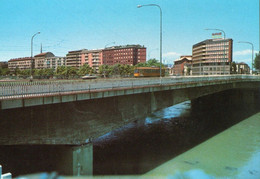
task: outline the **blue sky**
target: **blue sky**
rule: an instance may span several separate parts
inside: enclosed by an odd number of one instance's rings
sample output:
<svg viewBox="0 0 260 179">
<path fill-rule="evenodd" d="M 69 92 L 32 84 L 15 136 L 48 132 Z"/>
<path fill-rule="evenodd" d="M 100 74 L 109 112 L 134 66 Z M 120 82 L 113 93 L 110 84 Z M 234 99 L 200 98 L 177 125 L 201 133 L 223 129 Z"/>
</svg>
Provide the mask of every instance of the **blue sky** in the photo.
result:
<svg viewBox="0 0 260 179">
<path fill-rule="evenodd" d="M 39 31 L 42 32 L 34 38 L 34 55 L 39 53 L 42 42 L 43 51 L 51 51 L 57 56 L 65 56 L 68 51 L 82 49 L 98 49 L 114 45 L 139 44 L 143 45 L 147 47 L 147 58 L 159 58 L 159 9 L 155 7 L 147 7 L 137 8 L 137 4 L 157 4 L 161 6 L 163 13 L 163 61 L 171 63 L 181 55 L 187 55 L 192 54 L 192 45 L 209 38 L 214 31 L 206 31 L 205 28 L 216 28 L 224 30 L 227 38 L 231 38 L 234 40 L 233 47 L 234 54 L 232 59 L 237 62 L 244 61 L 251 64 L 251 46 L 247 44 L 238 44 L 237 41 L 248 41 L 253 43 L 257 52 L 259 49 L 259 0 L 0 0 L 0 61 L 7 61 L 12 58 L 31 56 L 31 48 L 30 44 L 32 35 Z"/>
</svg>

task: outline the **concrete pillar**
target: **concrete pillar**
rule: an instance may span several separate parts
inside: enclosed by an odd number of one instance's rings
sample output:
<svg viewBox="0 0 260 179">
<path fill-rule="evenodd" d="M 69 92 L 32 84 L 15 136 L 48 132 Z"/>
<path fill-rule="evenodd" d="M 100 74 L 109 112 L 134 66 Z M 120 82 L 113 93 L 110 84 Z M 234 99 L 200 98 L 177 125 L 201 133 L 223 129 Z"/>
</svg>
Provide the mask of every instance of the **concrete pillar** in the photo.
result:
<svg viewBox="0 0 260 179">
<path fill-rule="evenodd" d="M 73 174 L 74 176 L 89 175 L 93 175 L 93 144 L 91 143 L 87 143 L 87 144 L 79 146 L 73 147 Z"/>
<path fill-rule="evenodd" d="M 153 112 L 157 110 L 157 103 L 156 98 L 154 92 L 151 92 L 151 112 Z"/>
</svg>

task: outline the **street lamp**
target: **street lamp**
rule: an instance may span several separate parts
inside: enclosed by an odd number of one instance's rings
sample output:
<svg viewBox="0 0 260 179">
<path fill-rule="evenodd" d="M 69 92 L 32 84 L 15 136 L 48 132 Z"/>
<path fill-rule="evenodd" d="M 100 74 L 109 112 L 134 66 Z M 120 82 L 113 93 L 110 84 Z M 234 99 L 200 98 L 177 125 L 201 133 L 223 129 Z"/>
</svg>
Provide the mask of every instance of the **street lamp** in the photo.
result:
<svg viewBox="0 0 260 179">
<path fill-rule="evenodd" d="M 31 39 L 31 63 L 30 74 L 31 78 L 30 76 L 31 80 L 33 78 L 32 74 L 32 70 L 33 58 L 33 38 L 38 34 L 40 34 L 40 32 L 38 32 L 34 34 Z"/>
<path fill-rule="evenodd" d="M 162 71 L 161 67 L 162 69 L 162 10 L 160 6 L 156 4 L 147 4 L 145 5 L 138 5 L 137 8 L 140 8 L 146 6 L 155 6 L 159 8 L 160 12 L 160 77 L 162 77 L 161 71 Z"/>
<path fill-rule="evenodd" d="M 253 74 L 253 63 L 254 51 L 254 47 L 253 43 L 245 41 L 240 41 L 237 43 L 246 43 L 251 45 L 252 47 L 252 70 L 251 74 Z"/>
<path fill-rule="evenodd" d="M 208 28 L 204 30 L 212 30 L 219 31 L 223 32 L 224 36 L 224 49 L 223 60 L 224 66 L 223 69 L 224 67 L 223 72 L 223 76 L 225 73 L 225 54 L 226 56 L 225 51 L 225 41 L 226 35 L 224 31 L 225 30 L 217 29 L 211 29 Z"/>
</svg>

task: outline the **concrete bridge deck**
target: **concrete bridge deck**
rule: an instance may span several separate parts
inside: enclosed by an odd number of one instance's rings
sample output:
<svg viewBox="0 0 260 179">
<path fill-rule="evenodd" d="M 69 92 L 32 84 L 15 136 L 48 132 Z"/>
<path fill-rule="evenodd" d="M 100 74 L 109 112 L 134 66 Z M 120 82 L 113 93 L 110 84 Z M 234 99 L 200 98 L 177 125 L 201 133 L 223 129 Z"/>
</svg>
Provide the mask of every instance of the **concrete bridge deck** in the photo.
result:
<svg viewBox="0 0 260 179">
<path fill-rule="evenodd" d="M 20 82 L 4 82 L 0 83 L 0 108 L 5 109 L 25 107 L 49 104 L 61 103 L 85 100 L 109 97 L 126 95 L 143 93 L 160 91 L 177 89 L 195 87 L 199 87 L 213 85 L 229 84 L 231 88 L 234 88 L 242 82 L 255 82 L 260 81 L 260 76 L 242 75 L 230 75 L 228 76 L 200 76 L 178 77 L 151 78 L 125 79 L 116 79 L 81 81 L 54 81 Z"/>
</svg>

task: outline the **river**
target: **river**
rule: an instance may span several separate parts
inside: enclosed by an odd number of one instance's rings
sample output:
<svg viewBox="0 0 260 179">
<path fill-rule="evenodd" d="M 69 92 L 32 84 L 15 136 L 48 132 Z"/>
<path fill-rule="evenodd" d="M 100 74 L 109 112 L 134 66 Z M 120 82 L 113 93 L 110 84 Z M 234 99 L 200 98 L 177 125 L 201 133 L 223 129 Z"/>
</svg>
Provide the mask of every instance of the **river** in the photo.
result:
<svg viewBox="0 0 260 179">
<path fill-rule="evenodd" d="M 154 176 L 163 175 L 162 170 L 165 175 L 180 176 L 180 171 L 187 175 L 203 176 L 203 173 L 210 178 L 220 177 L 235 177 L 238 173 L 238 167 L 234 163 L 239 163 L 240 168 L 250 166 L 248 162 L 240 162 L 246 158 L 241 154 L 246 154 L 248 160 L 252 160 L 252 163 L 260 160 L 260 132 L 260 125 L 256 125 L 252 127 L 252 120 L 246 119 L 260 111 L 258 103 L 250 107 L 240 104 L 240 108 L 231 111 L 233 104 L 219 104 L 219 110 L 209 110 L 208 106 L 202 106 L 193 110 L 190 100 L 186 102 L 158 111 L 149 116 L 144 119 L 140 119 L 121 128 L 113 131 L 101 137 L 94 141 L 94 175 L 138 175 L 147 173 Z M 235 147 L 220 143 L 224 139 L 229 137 L 229 145 L 235 140 L 230 137 L 231 133 L 235 136 L 237 142 L 241 139 L 241 146 Z M 214 163 L 217 170 L 220 166 L 224 169 L 209 175 L 202 172 L 212 173 L 210 167 L 200 165 L 202 162 L 207 163 Z M 243 175 L 250 177 L 259 176 L 260 172 L 260 165 L 259 168 L 248 169 Z M 223 155 L 214 155 L 214 151 L 219 151 L 233 157 L 232 159 Z M 221 139 L 212 141 L 212 137 L 222 134 Z M 200 144 L 204 144 L 205 142 L 210 144 L 204 145 L 203 149 L 196 148 Z M 254 146 L 254 150 L 250 147 L 243 147 L 247 141 L 249 146 Z M 232 128 L 243 121 L 242 127 Z M 180 160 L 189 167 L 185 167 L 182 165 L 178 164 Z M 190 150 L 195 148 L 196 152 L 186 154 Z M 225 158 L 234 161 L 232 166 Z M 208 151 L 207 155 L 211 157 L 204 156 L 203 151 Z M 260 115 L 254 118 L 260 122 Z M 183 155 L 185 159 L 175 159 Z M 164 166 L 164 168 L 155 169 L 159 166 Z M 169 160 L 173 163 L 167 164 Z M 170 168 L 168 166 L 176 166 Z M 201 156 L 196 158 L 195 156 Z"/>
</svg>

